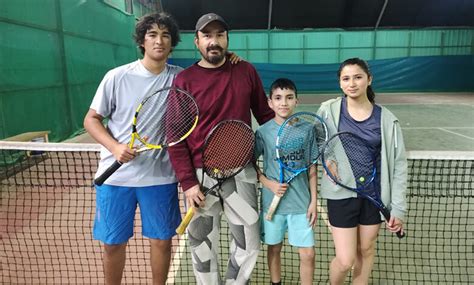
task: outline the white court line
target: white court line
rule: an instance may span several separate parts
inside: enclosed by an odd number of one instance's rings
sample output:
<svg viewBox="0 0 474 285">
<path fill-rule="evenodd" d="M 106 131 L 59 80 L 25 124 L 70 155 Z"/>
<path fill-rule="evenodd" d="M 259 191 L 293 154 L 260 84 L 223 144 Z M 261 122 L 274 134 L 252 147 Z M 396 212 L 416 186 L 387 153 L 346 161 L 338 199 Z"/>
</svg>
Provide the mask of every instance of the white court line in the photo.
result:
<svg viewBox="0 0 474 285">
<path fill-rule="evenodd" d="M 444 128 L 438 128 L 438 129 L 452 134 L 465 138 L 472 140 L 474 140 L 474 138 L 472 137 L 467 136 L 462 134 L 457 133 Z"/>
<path fill-rule="evenodd" d="M 450 130 L 464 130 L 468 129 L 469 130 L 474 129 L 474 127 L 402 127 L 403 130 L 439 130 L 452 134 L 462 137 L 467 139 L 474 140 L 474 137 L 467 136 Z"/>
<path fill-rule="evenodd" d="M 474 127 L 402 127 L 402 129 L 407 130 L 425 130 L 440 129 L 454 129 L 452 130 L 459 129 L 474 129 Z"/>
<path fill-rule="evenodd" d="M 472 106 L 472 103 L 468 102 L 463 102 L 459 103 L 455 102 L 423 102 L 423 104 L 420 104 L 412 102 L 402 103 L 397 103 L 394 102 L 390 103 L 383 103 L 380 105 L 387 106 L 407 106 L 426 105 L 453 105 L 458 106 L 456 105 L 468 106 Z M 307 105 L 309 104 L 304 104 Z"/>
<path fill-rule="evenodd" d="M 185 232 L 180 238 L 179 236 L 179 241 L 177 249 L 175 253 L 174 254 L 171 265 L 170 264 L 169 272 L 166 284 L 175 284 L 175 280 L 176 274 L 178 271 L 180 267 L 181 259 L 184 253 L 186 244 L 187 236 L 187 232 Z"/>
</svg>

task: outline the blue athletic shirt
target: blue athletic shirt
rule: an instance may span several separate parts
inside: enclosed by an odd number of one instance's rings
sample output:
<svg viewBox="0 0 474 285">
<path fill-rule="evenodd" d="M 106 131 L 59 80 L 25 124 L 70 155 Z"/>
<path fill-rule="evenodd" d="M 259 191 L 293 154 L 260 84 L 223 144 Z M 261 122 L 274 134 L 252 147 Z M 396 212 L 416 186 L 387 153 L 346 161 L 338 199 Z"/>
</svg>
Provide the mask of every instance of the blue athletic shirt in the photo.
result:
<svg viewBox="0 0 474 285">
<path fill-rule="evenodd" d="M 357 121 L 352 118 L 348 112 L 347 107 L 347 101 L 345 97 L 343 97 L 341 105 L 340 119 L 338 128 L 338 132 L 345 131 L 351 132 L 368 141 L 375 153 L 370 155 L 375 155 L 376 159 L 376 176 L 374 182 L 367 187 L 376 187 L 379 194 L 380 192 L 380 163 L 381 155 L 380 157 L 381 149 L 381 107 L 375 104 L 373 106 L 372 114 L 365 120 L 361 121 Z M 373 189 L 366 188 L 366 192 Z"/>
</svg>

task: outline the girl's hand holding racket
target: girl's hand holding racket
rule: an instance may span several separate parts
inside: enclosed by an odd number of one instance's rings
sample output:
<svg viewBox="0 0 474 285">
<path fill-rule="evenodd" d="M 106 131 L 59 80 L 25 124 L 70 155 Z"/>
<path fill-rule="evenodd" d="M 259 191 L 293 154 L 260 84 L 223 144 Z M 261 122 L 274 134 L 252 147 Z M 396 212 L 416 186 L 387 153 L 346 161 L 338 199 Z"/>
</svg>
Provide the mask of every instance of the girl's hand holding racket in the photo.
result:
<svg viewBox="0 0 474 285">
<path fill-rule="evenodd" d="M 336 183 L 331 177 L 336 177 L 338 181 L 339 179 L 340 181 L 339 173 L 338 175 L 337 163 L 336 161 L 329 159 L 325 162 L 325 163 L 327 167 L 327 171 L 326 168 L 325 168 L 324 172 L 329 179 L 333 184 L 337 184 Z M 329 171 L 330 173 L 330 174 L 328 173 Z"/>
<path fill-rule="evenodd" d="M 391 232 L 393 233 L 397 233 L 400 232 L 402 236 L 403 234 L 404 236 L 403 227 L 403 222 L 399 219 L 393 216 L 391 216 L 389 221 L 386 224 L 387 229 Z"/>
</svg>

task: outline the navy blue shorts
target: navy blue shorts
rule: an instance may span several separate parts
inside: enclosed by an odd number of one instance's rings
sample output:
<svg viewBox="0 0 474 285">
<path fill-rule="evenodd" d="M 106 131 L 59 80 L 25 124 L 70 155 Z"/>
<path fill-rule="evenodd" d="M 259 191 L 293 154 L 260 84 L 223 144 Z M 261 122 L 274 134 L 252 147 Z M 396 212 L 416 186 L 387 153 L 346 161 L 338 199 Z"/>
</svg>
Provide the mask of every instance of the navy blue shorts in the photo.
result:
<svg viewBox="0 0 474 285">
<path fill-rule="evenodd" d="M 344 228 L 351 228 L 356 227 L 359 225 L 373 225 L 380 224 L 382 221 L 378 208 L 366 199 L 358 197 L 359 198 L 352 198 L 337 200 L 327 200 L 328 215 L 330 224 L 335 227 Z"/>
</svg>

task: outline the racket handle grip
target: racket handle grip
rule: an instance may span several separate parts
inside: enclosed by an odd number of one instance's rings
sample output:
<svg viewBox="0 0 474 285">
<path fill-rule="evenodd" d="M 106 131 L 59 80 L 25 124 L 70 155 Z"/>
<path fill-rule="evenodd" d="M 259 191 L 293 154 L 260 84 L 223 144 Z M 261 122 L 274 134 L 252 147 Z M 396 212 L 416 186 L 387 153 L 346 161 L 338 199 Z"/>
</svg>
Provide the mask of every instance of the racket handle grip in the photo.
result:
<svg viewBox="0 0 474 285">
<path fill-rule="evenodd" d="M 385 218 L 387 223 L 388 223 L 389 219 L 390 221 L 391 216 L 389 210 L 387 208 L 383 207 L 381 210 L 382 213 Z M 396 232 L 397 237 L 400 239 L 405 237 L 405 233 L 402 233 L 401 229 L 400 231 Z"/>
<path fill-rule="evenodd" d="M 274 213 L 276 210 L 278 206 L 281 199 L 281 197 L 276 195 L 275 195 L 270 205 L 267 213 L 265 217 L 266 220 L 271 221 L 273 217 Z"/>
<path fill-rule="evenodd" d="M 122 163 L 118 161 L 116 161 L 103 172 L 99 177 L 94 180 L 94 184 L 100 186 L 117 170 L 122 166 Z"/>
<path fill-rule="evenodd" d="M 186 230 L 186 229 L 194 215 L 194 208 L 192 207 L 190 207 L 187 212 L 185 216 L 179 226 L 177 227 L 176 232 L 179 235 L 183 235 Z"/>
<path fill-rule="evenodd" d="M 396 234 L 399 239 L 404 238 L 405 237 L 405 233 L 403 233 L 400 231 L 399 230 Z"/>
</svg>

